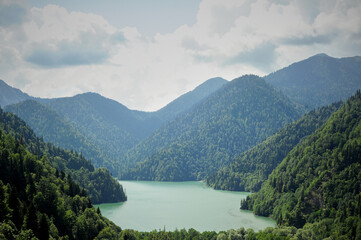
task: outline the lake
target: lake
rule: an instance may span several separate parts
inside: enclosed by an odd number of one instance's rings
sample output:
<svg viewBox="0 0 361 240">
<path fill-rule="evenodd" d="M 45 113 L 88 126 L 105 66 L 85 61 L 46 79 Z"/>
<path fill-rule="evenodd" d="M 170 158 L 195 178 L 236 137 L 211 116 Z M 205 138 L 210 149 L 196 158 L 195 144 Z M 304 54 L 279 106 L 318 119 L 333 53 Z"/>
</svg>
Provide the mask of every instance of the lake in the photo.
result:
<svg viewBox="0 0 361 240">
<path fill-rule="evenodd" d="M 128 197 L 128 201 L 121 203 L 95 205 L 100 208 L 102 215 L 108 218 L 123 229 L 134 229 L 140 231 L 164 230 L 171 231 L 178 229 L 186 229 L 193 228 L 200 232 L 207 231 L 217 231 L 232 229 L 237 229 L 241 227 L 254 229 L 255 231 L 275 226 L 275 222 L 268 218 L 255 216 L 252 212 L 240 210 L 240 200 L 246 197 L 250 193 L 241 192 L 220 191 L 207 187 L 205 183 L 199 182 L 153 182 L 121 181 Z"/>
</svg>

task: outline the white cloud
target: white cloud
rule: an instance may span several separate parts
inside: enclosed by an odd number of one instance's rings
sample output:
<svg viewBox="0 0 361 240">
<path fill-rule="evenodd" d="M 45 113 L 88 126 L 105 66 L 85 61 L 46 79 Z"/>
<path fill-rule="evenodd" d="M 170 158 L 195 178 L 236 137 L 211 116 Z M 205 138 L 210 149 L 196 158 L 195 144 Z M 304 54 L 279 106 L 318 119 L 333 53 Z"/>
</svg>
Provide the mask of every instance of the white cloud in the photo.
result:
<svg viewBox="0 0 361 240">
<path fill-rule="evenodd" d="M 111 25 L 101 16 L 89 13 L 69 12 L 64 8 L 54 5 L 50 5 L 43 8 L 29 8 L 23 3 L 2 1 L 0 6 L 9 6 L 14 13 L 14 18 L 5 20 L 0 17 L 0 78 L 34 96 L 48 97 L 67 96 L 88 91 L 93 91 L 114 99 L 133 109 L 156 110 L 183 93 L 190 90 L 209 78 L 216 76 L 232 79 L 248 73 L 263 75 L 297 61 L 318 53 L 323 52 L 335 57 L 361 55 L 361 1 L 335 0 L 306 1 L 302 0 L 281 0 L 277 1 L 261 0 L 254 1 L 246 0 L 203 0 L 200 5 L 196 23 L 192 26 L 184 25 L 172 33 L 158 34 L 151 38 L 142 36 L 134 26 L 118 29 Z"/>
</svg>

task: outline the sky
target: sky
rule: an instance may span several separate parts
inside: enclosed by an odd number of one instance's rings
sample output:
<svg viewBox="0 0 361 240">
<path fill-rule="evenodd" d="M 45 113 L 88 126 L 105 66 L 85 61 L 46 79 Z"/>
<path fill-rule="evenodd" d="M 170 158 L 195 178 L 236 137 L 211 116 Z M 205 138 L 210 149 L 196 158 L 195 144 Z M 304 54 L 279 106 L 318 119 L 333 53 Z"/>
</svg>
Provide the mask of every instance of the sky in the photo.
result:
<svg viewBox="0 0 361 240">
<path fill-rule="evenodd" d="M 230 80 L 246 74 L 254 74 L 262 76 L 319 53 L 325 53 L 333 57 L 361 56 L 361 0 L 165 0 L 89 0 L 85 1 L 61 0 L 0 0 L 0 78 L 10 85 L 36 97 L 65 97 L 87 92 L 95 92 L 119 102 L 131 109 L 150 111 L 158 110 L 177 97 L 189 91 L 210 78 L 221 77 Z"/>
</svg>

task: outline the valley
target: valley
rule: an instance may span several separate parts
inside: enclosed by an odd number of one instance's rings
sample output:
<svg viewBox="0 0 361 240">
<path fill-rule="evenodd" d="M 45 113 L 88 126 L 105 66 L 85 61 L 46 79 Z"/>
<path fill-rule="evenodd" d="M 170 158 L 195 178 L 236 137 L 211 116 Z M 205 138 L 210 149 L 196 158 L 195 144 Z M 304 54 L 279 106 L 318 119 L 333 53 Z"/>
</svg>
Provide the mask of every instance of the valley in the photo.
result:
<svg viewBox="0 0 361 240">
<path fill-rule="evenodd" d="M 212 78 L 155 112 L 134 111 L 116 101 L 92 92 L 79 94 L 71 97 L 43 99 L 31 96 L 1 81 L 0 146 L 1 161 L 0 192 L 0 234 L 15 238 L 28 234 L 42 239 L 42 227 L 48 229 L 47 236 L 91 239 L 122 238 L 146 239 L 151 236 L 156 239 L 194 236 L 209 238 L 234 235 L 247 239 L 301 239 L 315 238 L 357 239 L 361 237 L 361 185 L 360 181 L 361 147 L 361 64 L 360 57 L 333 58 L 323 54 L 318 54 L 262 77 L 254 75 L 244 75 L 229 81 L 222 78 Z M 32 225 L 29 219 L 33 219 L 36 224 Z"/>
</svg>

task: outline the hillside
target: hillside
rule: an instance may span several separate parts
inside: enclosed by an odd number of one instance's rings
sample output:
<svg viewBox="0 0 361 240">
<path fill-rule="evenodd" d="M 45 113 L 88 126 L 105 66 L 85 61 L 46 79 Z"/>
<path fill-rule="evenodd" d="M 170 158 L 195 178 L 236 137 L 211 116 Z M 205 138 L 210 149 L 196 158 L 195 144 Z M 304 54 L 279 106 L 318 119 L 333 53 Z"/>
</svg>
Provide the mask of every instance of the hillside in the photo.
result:
<svg viewBox="0 0 361 240">
<path fill-rule="evenodd" d="M 91 201 L 76 183 L 72 180 L 70 176 L 58 171 L 50 165 L 49 159 L 45 156 L 41 157 L 28 152 L 23 146 L 21 142 L 17 140 L 12 136 L 5 133 L 0 127 L 0 152 L 1 156 L 0 167 L 0 239 L 7 239 L 94 239 L 95 237 L 102 238 L 106 236 L 113 236 L 115 239 L 120 233 L 121 229 L 105 218 L 93 207 Z"/>
<path fill-rule="evenodd" d="M 361 57 L 335 58 L 330 57 L 324 54 L 319 54 L 291 65 L 268 75 L 264 78 L 269 83 L 279 89 L 290 98 L 299 103 L 306 106 L 311 109 L 327 105 L 340 100 L 349 98 L 356 90 L 361 88 Z"/>
<path fill-rule="evenodd" d="M 338 239 L 354 239 L 361 237 L 361 160 L 361 92 L 357 91 L 356 95 L 352 96 L 343 107 L 331 116 L 325 125 L 295 147 L 272 173 L 259 192 L 252 195 L 240 204 L 242 209 L 252 209 L 257 215 L 272 216 L 280 224 L 306 228 L 318 235 L 321 240 L 331 235 Z"/>
<path fill-rule="evenodd" d="M 85 159 L 82 155 L 75 152 L 74 151 L 64 150 L 49 143 L 44 143 L 42 139 L 38 138 L 30 128 L 20 119 L 15 115 L 11 113 L 5 113 L 0 108 L 0 126 L 6 134 L 9 134 L 16 138 L 30 152 L 39 156 L 46 157 L 50 162 L 53 167 L 70 175 L 80 186 L 86 190 L 93 203 L 126 201 L 126 197 L 121 186 L 110 174 L 106 169 L 95 169 L 89 160 Z"/>
<path fill-rule="evenodd" d="M 15 113 L 27 122 L 34 130 L 38 136 L 43 136 L 45 140 L 63 148 L 74 150 L 82 153 L 95 164 L 96 167 L 107 167 L 114 175 L 118 175 L 128 165 L 123 162 L 124 154 L 132 147 L 150 134 L 158 128 L 164 123 L 172 119 L 179 114 L 186 112 L 209 95 L 223 86 L 227 81 L 220 78 L 214 78 L 205 82 L 193 90 L 179 97 L 160 110 L 155 112 L 146 112 L 131 110 L 119 103 L 95 93 L 88 93 L 77 95 L 73 97 L 50 99 L 29 98 L 38 102 L 31 101 L 19 102 L 28 98 L 20 98 L 15 101 L 20 103 L 7 106 L 4 110 Z M 18 92 L 25 96 L 20 90 L 10 87 L 5 83 L 0 86 L 0 90 L 7 91 L 12 88 L 14 92 Z"/>
<path fill-rule="evenodd" d="M 119 167 L 108 160 L 107 159 L 106 155 L 99 146 L 90 139 L 86 137 L 81 133 L 62 116 L 60 115 L 52 109 L 41 103 L 32 100 L 28 100 L 16 104 L 10 105 L 4 108 L 5 111 L 14 113 L 26 122 L 34 131 L 37 136 L 43 137 L 44 141 L 53 143 L 56 146 L 66 149 L 72 150 L 81 153 L 97 167 L 103 166 L 107 168 L 112 172 L 119 172 Z"/>
<path fill-rule="evenodd" d="M 311 134 L 325 123 L 331 115 L 334 112 L 339 109 L 343 102 L 339 102 L 328 106 L 313 110 L 303 116 L 298 120 L 287 125 L 266 140 L 235 158 L 231 164 L 221 169 L 215 173 L 207 177 L 206 184 L 216 189 L 225 190 L 254 192 L 259 190 L 264 181 L 266 181 L 269 175 L 287 155 L 302 139 Z"/>
<path fill-rule="evenodd" d="M 140 163 L 133 169 L 120 177 L 124 179 L 170 181 L 195 180 L 203 179 L 208 174 L 215 171 L 229 163 L 232 158 L 262 141 L 284 125 L 298 118 L 301 114 L 288 99 L 275 90 L 262 79 L 256 76 L 250 75 L 233 80 L 203 101 L 186 114 L 181 115 L 156 131 L 149 137 L 128 152 L 127 157 L 129 164 Z"/>
</svg>

